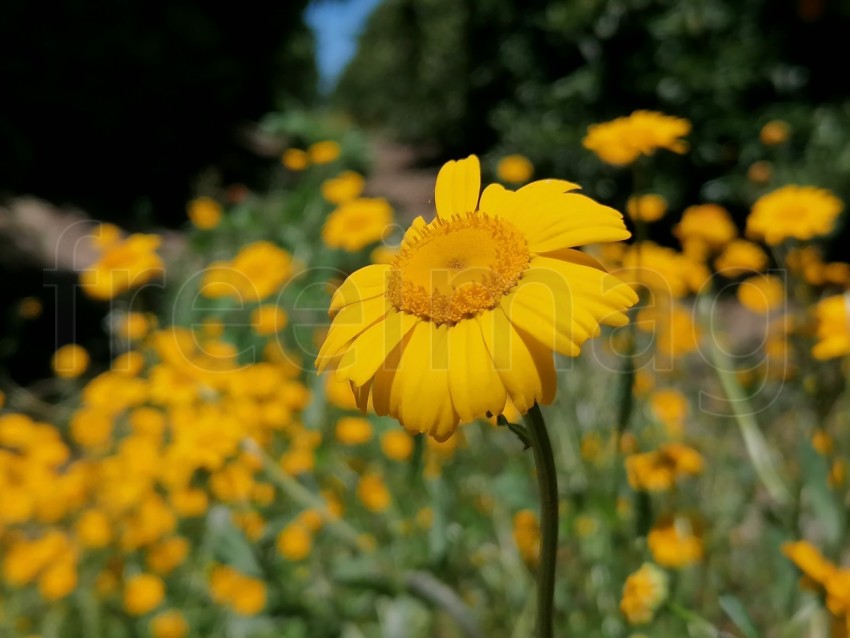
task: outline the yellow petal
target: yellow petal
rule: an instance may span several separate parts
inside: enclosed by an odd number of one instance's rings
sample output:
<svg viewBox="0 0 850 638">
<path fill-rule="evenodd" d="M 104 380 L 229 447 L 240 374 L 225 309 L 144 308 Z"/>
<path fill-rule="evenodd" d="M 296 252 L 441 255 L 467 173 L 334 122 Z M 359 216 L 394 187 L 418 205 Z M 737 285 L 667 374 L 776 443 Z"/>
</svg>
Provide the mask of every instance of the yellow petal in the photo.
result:
<svg viewBox="0 0 850 638">
<path fill-rule="evenodd" d="M 554 396 L 556 379 L 552 354 L 535 345 L 529 346 L 532 341 L 522 338 L 500 307 L 480 314 L 477 318 L 486 346 L 494 361 L 494 366 L 502 381 L 512 402 L 521 413 L 527 412 L 535 402 L 550 403 Z"/>
<path fill-rule="evenodd" d="M 556 294 L 561 295 L 568 294 L 561 290 L 556 292 L 546 283 L 535 282 L 527 283 L 523 282 L 518 289 L 503 298 L 501 308 L 515 326 L 525 331 L 545 348 L 570 356 L 577 356 L 581 350 L 577 344 L 587 338 L 585 333 L 580 333 L 573 323 L 567 307 L 556 300 Z"/>
<path fill-rule="evenodd" d="M 382 321 L 377 322 L 363 332 L 348 346 L 337 367 L 337 378 L 341 380 L 349 380 L 356 386 L 362 386 L 374 376 L 376 371 L 386 359 L 389 354 L 419 320 L 415 315 L 399 312 L 393 309 L 388 312 Z"/>
<path fill-rule="evenodd" d="M 342 308 L 353 303 L 376 297 L 384 294 L 386 290 L 386 278 L 391 266 L 383 264 L 375 264 L 361 268 L 350 275 L 336 290 L 331 300 L 329 312 L 332 317 Z"/>
<path fill-rule="evenodd" d="M 376 297 L 346 306 L 337 313 L 332 322 L 325 340 L 316 359 L 315 364 L 319 372 L 323 371 L 337 356 L 342 355 L 341 350 L 355 338 L 377 321 L 383 318 L 394 307 L 383 297 Z"/>
<path fill-rule="evenodd" d="M 480 326 L 476 320 L 467 319 L 459 322 L 448 330 L 448 343 L 450 359 L 449 374 L 449 387 L 455 409 L 460 416 L 462 422 L 470 422 L 488 413 L 498 414 L 503 411 L 506 400 L 505 388 L 494 366 L 492 358 L 484 342 Z"/>
<path fill-rule="evenodd" d="M 437 178 L 435 190 L 435 198 L 437 214 L 440 218 L 448 219 L 453 215 L 465 215 L 476 210 L 481 184 L 479 159 L 474 155 L 470 155 L 467 159 L 447 162 L 441 169 Z"/>
</svg>

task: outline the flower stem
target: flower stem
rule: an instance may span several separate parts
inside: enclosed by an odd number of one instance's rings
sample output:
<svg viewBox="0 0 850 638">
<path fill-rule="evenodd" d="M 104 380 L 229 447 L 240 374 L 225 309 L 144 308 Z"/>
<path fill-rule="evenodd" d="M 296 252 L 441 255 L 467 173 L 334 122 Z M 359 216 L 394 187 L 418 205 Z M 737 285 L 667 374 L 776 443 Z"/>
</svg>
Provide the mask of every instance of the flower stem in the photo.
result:
<svg viewBox="0 0 850 638">
<path fill-rule="evenodd" d="M 536 402 L 524 417 L 536 466 L 541 513 L 540 517 L 541 541 L 538 569 L 537 614 L 537 629 L 539 638 L 553 638 L 554 591 L 556 561 L 558 541 L 558 498 L 557 479 L 552 448 L 543 417 L 539 407 Z"/>
</svg>

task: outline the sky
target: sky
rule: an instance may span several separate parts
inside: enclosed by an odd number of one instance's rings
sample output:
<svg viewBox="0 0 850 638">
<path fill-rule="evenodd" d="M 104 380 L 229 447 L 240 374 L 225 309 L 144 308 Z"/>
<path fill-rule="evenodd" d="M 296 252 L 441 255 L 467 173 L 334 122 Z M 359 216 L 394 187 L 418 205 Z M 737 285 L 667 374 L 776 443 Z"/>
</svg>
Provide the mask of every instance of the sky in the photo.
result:
<svg viewBox="0 0 850 638">
<path fill-rule="evenodd" d="M 315 33 L 317 62 L 322 90 L 329 91 L 356 50 L 358 36 L 372 10 L 379 4 L 380 0 L 313 0 L 308 7 L 305 16 L 306 22 Z"/>
</svg>

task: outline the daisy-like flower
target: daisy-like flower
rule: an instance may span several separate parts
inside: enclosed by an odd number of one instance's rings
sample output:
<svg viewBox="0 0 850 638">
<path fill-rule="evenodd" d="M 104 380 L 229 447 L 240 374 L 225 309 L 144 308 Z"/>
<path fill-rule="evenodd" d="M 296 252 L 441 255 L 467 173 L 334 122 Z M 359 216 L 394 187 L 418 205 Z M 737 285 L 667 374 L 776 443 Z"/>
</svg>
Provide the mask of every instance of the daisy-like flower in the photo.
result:
<svg viewBox="0 0 850 638">
<path fill-rule="evenodd" d="M 624 311 L 637 301 L 637 293 L 575 247 L 590 243 L 618 241 L 629 237 L 620 213 L 575 192 L 578 186 L 562 180 L 538 180 L 514 192 L 496 184 L 488 186 L 479 199 L 480 171 L 478 157 L 445 163 L 438 176 L 435 194 L 437 217 L 428 224 L 420 216 L 408 231 L 392 264 L 372 264 L 353 273 L 335 292 L 330 309 L 333 322 L 315 363 L 320 372 L 334 366 L 338 380 L 349 380 L 362 410 L 371 400 L 376 414 L 396 417 L 410 432 L 426 432 L 442 442 L 450 437 L 459 423 L 502 412 L 509 398 L 523 414 L 536 403 L 551 403 L 556 385 L 553 352 L 576 356 L 582 343 L 600 332 L 600 324 L 623 325 L 628 321 Z"/>
<path fill-rule="evenodd" d="M 770 245 L 777 245 L 790 238 L 806 240 L 828 233 L 833 230 L 835 221 L 844 208 L 843 203 L 829 190 L 808 186 L 788 185 L 771 192 L 759 198 L 755 203 L 747 220 L 747 235 L 754 238 L 762 239 Z"/>
<path fill-rule="evenodd" d="M 681 154 L 688 149 L 687 143 L 680 139 L 691 131 L 691 123 L 687 120 L 652 111 L 639 110 L 626 117 L 621 117 L 611 121 L 590 126 L 583 142 L 584 147 L 592 151 L 603 161 L 609 164 L 621 166 L 630 164 L 642 155 L 652 155 L 657 149 L 665 149 Z"/>
</svg>

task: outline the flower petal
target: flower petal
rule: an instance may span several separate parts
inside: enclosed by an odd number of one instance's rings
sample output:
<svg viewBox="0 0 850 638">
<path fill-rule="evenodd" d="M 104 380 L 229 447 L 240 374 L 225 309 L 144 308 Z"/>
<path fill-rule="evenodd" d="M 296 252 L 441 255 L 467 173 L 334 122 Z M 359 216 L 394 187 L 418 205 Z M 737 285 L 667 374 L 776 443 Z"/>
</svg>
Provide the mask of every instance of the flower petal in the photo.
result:
<svg viewBox="0 0 850 638">
<path fill-rule="evenodd" d="M 532 281 L 524 282 L 512 293 L 504 297 L 500 306 L 512 323 L 532 337 L 542 346 L 568 356 L 577 356 L 580 352 L 579 343 L 587 339 L 586 333 L 580 331 L 573 323 L 569 308 L 556 298 L 567 294 L 566 289 L 554 290 L 549 282 Z"/>
<path fill-rule="evenodd" d="M 479 196 L 481 185 L 479 159 L 474 155 L 470 155 L 468 158 L 456 161 L 452 160 L 443 165 L 438 175 L 435 190 L 435 198 L 437 214 L 440 218 L 447 219 L 454 215 L 464 215 L 475 211 Z"/>
<path fill-rule="evenodd" d="M 376 297 L 386 293 L 386 278 L 391 266 L 383 264 L 374 264 L 359 269 L 353 273 L 336 289 L 331 300 L 329 312 L 332 317 L 342 308 L 356 302 Z"/>
<path fill-rule="evenodd" d="M 377 370 L 396 346 L 420 320 L 414 315 L 397 311 L 393 309 L 388 312 L 382 321 L 378 321 L 359 335 L 348 347 L 338 364 L 336 373 L 339 380 L 349 380 L 358 387 L 367 383 L 375 374 Z"/>
<path fill-rule="evenodd" d="M 334 318 L 329 329 L 328 334 L 317 356 L 315 364 L 320 373 L 334 360 L 345 353 L 339 352 L 355 338 L 377 321 L 383 318 L 394 307 L 384 297 L 380 296 L 346 306 L 339 311 Z"/>
<path fill-rule="evenodd" d="M 450 360 L 448 380 L 453 403 L 462 422 L 470 422 L 488 413 L 498 414 L 503 411 L 506 400 L 506 393 L 503 383 L 494 367 L 493 360 L 487 348 L 478 321 L 467 319 L 459 322 L 448 330 L 448 344 Z"/>
</svg>

